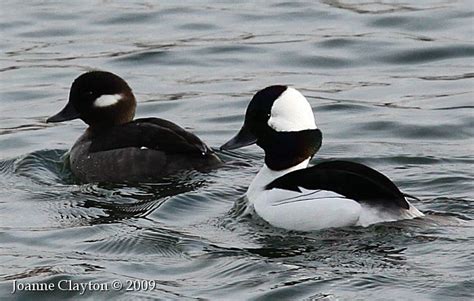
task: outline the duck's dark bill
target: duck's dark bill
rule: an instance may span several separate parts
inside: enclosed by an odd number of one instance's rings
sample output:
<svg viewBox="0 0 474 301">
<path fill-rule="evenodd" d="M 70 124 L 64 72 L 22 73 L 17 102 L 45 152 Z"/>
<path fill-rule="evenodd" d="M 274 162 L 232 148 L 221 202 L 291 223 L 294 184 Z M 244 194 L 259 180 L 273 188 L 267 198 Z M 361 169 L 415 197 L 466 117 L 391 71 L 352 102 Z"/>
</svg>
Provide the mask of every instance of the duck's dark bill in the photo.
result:
<svg viewBox="0 0 474 301">
<path fill-rule="evenodd" d="M 221 150 L 231 150 L 247 146 L 253 144 L 257 142 L 257 137 L 249 131 L 247 127 L 245 125 L 239 132 L 237 135 L 220 147 Z"/>
<path fill-rule="evenodd" d="M 51 122 L 60 122 L 70 120 L 72 120 L 80 117 L 80 115 L 78 111 L 69 103 L 60 111 L 60 112 L 53 116 L 47 119 L 46 122 L 50 123 Z"/>
</svg>

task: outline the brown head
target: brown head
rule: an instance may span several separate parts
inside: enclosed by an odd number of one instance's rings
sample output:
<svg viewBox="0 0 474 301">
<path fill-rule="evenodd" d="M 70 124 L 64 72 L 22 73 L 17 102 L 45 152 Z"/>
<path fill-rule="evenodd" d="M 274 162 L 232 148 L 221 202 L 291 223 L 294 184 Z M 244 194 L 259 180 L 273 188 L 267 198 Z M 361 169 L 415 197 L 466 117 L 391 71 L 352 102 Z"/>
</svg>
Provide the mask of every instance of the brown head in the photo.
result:
<svg viewBox="0 0 474 301">
<path fill-rule="evenodd" d="M 104 128 L 128 122 L 134 119 L 136 105 L 136 101 L 131 89 L 123 79 L 113 73 L 102 71 L 92 71 L 83 74 L 76 78 L 71 86 L 68 103 L 59 113 L 47 119 L 47 122 L 60 122 L 79 118 L 93 128 Z"/>
</svg>

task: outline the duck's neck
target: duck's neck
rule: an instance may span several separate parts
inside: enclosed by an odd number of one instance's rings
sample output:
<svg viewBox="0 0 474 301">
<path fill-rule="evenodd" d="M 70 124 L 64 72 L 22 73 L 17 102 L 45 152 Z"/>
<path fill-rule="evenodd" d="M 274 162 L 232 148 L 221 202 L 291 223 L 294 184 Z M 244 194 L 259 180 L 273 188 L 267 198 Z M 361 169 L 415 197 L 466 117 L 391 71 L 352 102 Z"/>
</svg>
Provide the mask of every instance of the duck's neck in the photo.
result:
<svg viewBox="0 0 474 301">
<path fill-rule="evenodd" d="M 133 120 L 125 119 L 123 121 L 109 122 L 97 122 L 89 125 L 87 129 L 88 132 L 93 135 L 101 135 L 112 129 L 115 127 L 125 124 L 132 121 Z"/>
<path fill-rule="evenodd" d="M 251 197 L 263 191 L 266 185 L 270 183 L 274 180 L 292 171 L 293 171 L 305 168 L 308 166 L 310 159 L 309 157 L 298 164 L 286 169 L 280 170 L 273 170 L 266 165 L 268 164 L 264 164 L 250 185 L 246 193 L 247 196 L 250 201 L 255 198 Z"/>
<path fill-rule="evenodd" d="M 265 152 L 265 165 L 274 171 L 284 171 L 293 168 L 314 155 L 320 148 L 322 141 L 322 132 L 318 129 L 310 129 L 306 130 L 291 132 L 280 132 L 272 130 L 265 132 L 263 138 L 257 141 L 257 143 Z"/>
</svg>

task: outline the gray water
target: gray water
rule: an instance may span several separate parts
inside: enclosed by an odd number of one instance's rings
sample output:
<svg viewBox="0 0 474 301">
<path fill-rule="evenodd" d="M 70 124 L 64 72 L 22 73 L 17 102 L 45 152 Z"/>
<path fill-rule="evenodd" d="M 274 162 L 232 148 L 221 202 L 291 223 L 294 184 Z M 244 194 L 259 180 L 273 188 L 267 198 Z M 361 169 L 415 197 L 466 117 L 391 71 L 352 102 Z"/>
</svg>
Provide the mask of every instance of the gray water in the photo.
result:
<svg viewBox="0 0 474 301">
<path fill-rule="evenodd" d="M 219 2 L 89 1 L 1 1 L 0 104 L 0 299 L 130 299 L 195 300 L 472 300 L 474 287 L 473 91 L 474 13 L 472 1 L 317 1 Z M 224 168 L 205 174 L 194 172 L 156 184 L 120 185 L 76 183 L 62 158 L 86 126 L 79 120 L 58 124 L 45 124 L 45 120 L 64 106 L 71 82 L 84 71 L 96 68 L 111 71 L 127 80 L 138 98 L 138 117 L 155 116 L 171 120 L 194 132 L 215 149 L 239 130 L 248 101 L 257 90 L 272 84 L 291 84 L 308 97 L 324 137 L 322 148 L 312 163 L 332 159 L 345 159 L 364 163 L 388 175 L 405 192 L 422 199 L 413 203 L 428 216 L 423 219 L 305 233 L 278 230 L 257 219 L 243 215 L 241 196 L 262 164 L 263 154 L 256 146 L 219 154 L 227 163 Z M 57 286 L 65 281 L 109 285 L 105 291 L 89 289 L 84 292 L 60 290 Z M 50 284 L 57 288 L 46 292 L 18 291 L 11 295 L 13 284 Z M 113 280 L 125 285 L 120 291 L 111 288 Z M 125 290 L 132 281 L 139 286 Z M 140 280 L 150 284 L 147 290 Z"/>
</svg>

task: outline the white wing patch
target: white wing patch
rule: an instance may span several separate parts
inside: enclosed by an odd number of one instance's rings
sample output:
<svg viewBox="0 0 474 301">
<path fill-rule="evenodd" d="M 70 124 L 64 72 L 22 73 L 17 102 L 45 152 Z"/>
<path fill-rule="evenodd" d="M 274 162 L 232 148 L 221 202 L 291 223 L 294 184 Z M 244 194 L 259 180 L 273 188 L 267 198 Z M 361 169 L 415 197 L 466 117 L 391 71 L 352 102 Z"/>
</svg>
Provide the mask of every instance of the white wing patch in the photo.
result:
<svg viewBox="0 0 474 301">
<path fill-rule="evenodd" d="M 115 94 L 113 95 L 102 95 L 94 101 L 93 106 L 98 107 L 106 107 L 111 106 L 117 103 L 122 99 L 122 95 L 120 94 Z"/>
</svg>

